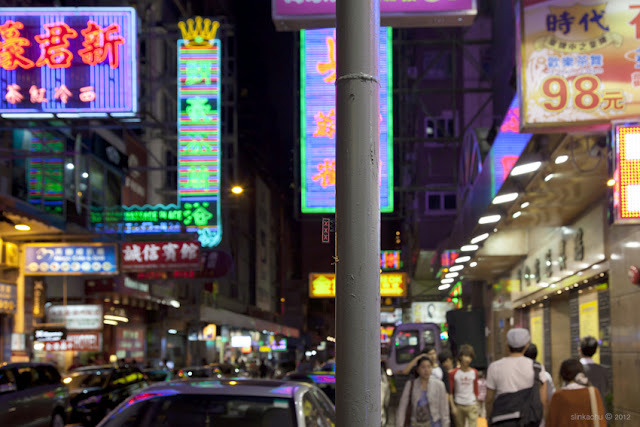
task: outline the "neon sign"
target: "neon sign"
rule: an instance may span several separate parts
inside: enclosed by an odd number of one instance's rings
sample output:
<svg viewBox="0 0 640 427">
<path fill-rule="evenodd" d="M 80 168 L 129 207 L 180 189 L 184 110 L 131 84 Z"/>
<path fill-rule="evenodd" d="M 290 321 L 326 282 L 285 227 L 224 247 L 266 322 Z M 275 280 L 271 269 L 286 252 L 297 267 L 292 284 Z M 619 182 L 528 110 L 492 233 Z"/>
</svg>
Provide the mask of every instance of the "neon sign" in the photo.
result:
<svg viewBox="0 0 640 427">
<path fill-rule="evenodd" d="M 45 155 L 41 157 L 30 157 L 27 161 L 26 177 L 28 192 L 27 199 L 28 203 L 43 208 L 46 212 L 63 215 L 64 191 L 64 166 L 62 157 L 49 157 L 50 154 L 56 153 L 62 156 L 65 148 L 65 140 L 48 131 L 38 130 L 21 130 L 16 132 L 22 133 L 23 138 L 28 138 L 30 143 L 30 152 Z"/>
<path fill-rule="evenodd" d="M 136 14 L 134 8 L 0 8 L 0 91 L 5 93 L 0 99 L 0 113 L 27 118 L 36 113 L 54 113 L 66 118 L 86 117 L 108 114 L 132 115 L 137 112 L 136 26 Z"/>
<path fill-rule="evenodd" d="M 220 23 L 197 17 L 178 24 L 183 36 L 177 43 L 178 59 L 178 203 L 167 205 L 123 206 L 123 210 L 111 212 L 92 212 L 91 221 L 95 228 L 102 231 L 131 234 L 196 232 L 202 247 L 216 247 L 222 239 L 220 196 L 220 50 L 220 40 L 215 37 Z"/>
<path fill-rule="evenodd" d="M 381 251 L 380 258 L 380 266 L 381 270 L 398 270 L 402 268 L 401 251 L 397 250 L 385 250 Z"/>
<path fill-rule="evenodd" d="M 336 61 L 335 28 L 301 31 L 301 198 L 301 209 L 303 213 L 335 212 L 335 97 Z M 394 208 L 393 181 L 392 90 L 391 28 L 381 28 L 380 37 L 380 170 L 380 204 L 382 212 L 392 212 Z"/>
<path fill-rule="evenodd" d="M 312 298 L 335 298 L 335 273 L 310 273 L 309 278 L 309 296 Z M 381 273 L 380 278 L 380 293 L 381 297 L 402 297 L 407 295 L 407 284 L 408 282 L 406 273 L 395 272 L 397 273 Z"/>
<path fill-rule="evenodd" d="M 531 138 L 533 134 L 525 133 L 519 133 L 519 127 L 520 111 L 518 97 L 516 94 L 501 124 L 499 132 L 494 141 L 489 154 L 490 159 L 489 162 L 491 169 L 491 180 L 492 198 L 496 195 Z"/>
<path fill-rule="evenodd" d="M 615 182 L 613 190 L 613 197 L 614 219 L 616 223 L 636 223 L 640 222 L 640 126 L 634 124 L 614 125 L 615 149 L 614 163 L 615 161 L 614 176 Z"/>
</svg>

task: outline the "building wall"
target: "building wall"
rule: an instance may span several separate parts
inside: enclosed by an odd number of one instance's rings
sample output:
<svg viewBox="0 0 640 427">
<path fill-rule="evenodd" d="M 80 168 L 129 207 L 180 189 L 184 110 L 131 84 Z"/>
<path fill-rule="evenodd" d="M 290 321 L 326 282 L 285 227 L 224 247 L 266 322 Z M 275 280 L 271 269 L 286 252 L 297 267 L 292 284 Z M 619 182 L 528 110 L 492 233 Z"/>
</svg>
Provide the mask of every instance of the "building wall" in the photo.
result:
<svg viewBox="0 0 640 427">
<path fill-rule="evenodd" d="M 631 418 L 627 425 L 636 425 L 640 417 L 640 381 L 640 340 L 638 336 L 638 330 L 640 323 L 640 287 L 631 283 L 627 274 L 629 267 L 637 264 L 640 257 L 640 248 L 635 247 L 640 240 L 640 227 L 615 225 L 609 228 L 609 248 L 611 256 L 610 282 L 611 314 L 611 342 L 613 365 L 613 396 L 614 412 L 624 414 L 630 414 Z"/>
</svg>

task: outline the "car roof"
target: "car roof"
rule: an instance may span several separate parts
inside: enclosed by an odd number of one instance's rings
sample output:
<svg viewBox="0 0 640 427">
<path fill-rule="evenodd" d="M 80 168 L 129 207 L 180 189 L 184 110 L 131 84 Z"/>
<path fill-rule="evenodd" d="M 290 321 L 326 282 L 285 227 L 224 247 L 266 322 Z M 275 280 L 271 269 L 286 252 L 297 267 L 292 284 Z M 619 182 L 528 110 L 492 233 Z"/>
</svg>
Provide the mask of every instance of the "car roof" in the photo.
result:
<svg viewBox="0 0 640 427">
<path fill-rule="evenodd" d="M 311 385 L 293 381 L 248 379 L 222 379 L 208 380 L 190 379 L 170 381 L 152 385 L 144 389 L 144 393 L 149 393 L 172 390 L 178 394 L 232 395 L 237 396 L 248 396 L 282 398 L 294 398 L 296 394 L 311 388 Z"/>
<path fill-rule="evenodd" d="M 54 364 L 42 362 L 5 362 L 0 365 L 0 367 L 13 368 L 30 367 L 45 366 L 55 368 Z"/>
</svg>

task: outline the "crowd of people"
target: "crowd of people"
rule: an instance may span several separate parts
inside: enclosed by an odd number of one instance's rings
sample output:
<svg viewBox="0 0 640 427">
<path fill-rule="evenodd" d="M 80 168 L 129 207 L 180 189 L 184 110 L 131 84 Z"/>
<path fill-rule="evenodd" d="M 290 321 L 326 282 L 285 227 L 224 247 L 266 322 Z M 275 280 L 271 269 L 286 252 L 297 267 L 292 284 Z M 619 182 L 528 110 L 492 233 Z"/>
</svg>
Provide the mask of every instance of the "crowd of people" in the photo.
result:
<svg viewBox="0 0 640 427">
<path fill-rule="evenodd" d="M 537 347 L 531 343 L 529 331 L 523 328 L 513 328 L 507 334 L 509 355 L 490 364 L 486 373 L 486 380 L 482 373 L 471 367 L 475 354 L 473 347 L 467 344 L 460 346 L 454 359 L 450 351 L 444 350 L 438 355 L 433 347 L 427 347 L 406 366 L 403 373 L 412 377 L 405 385 L 396 414 L 396 427 L 433 427 L 493 425 L 502 427 L 543 426 L 549 427 L 606 425 L 604 397 L 610 392 L 609 375 L 607 368 L 595 363 L 592 357 L 597 351 L 598 341 L 589 335 L 580 341 L 580 359 L 570 358 L 562 362 L 559 372 L 560 389 L 556 390 L 551 375 L 536 359 L 538 355 Z"/>
</svg>

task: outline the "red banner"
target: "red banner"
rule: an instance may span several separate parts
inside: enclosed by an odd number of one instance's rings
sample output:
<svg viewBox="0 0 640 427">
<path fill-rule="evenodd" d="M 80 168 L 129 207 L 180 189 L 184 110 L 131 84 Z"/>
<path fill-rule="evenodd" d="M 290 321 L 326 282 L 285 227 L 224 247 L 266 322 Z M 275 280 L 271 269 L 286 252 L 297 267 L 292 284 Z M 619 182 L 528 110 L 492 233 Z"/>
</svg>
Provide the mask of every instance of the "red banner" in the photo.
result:
<svg viewBox="0 0 640 427">
<path fill-rule="evenodd" d="M 101 341 L 100 333 L 96 332 L 86 332 L 82 333 L 67 333 L 67 338 L 64 340 L 44 343 L 44 350 L 48 352 L 65 351 L 88 351 L 97 352 L 101 351 Z"/>
<path fill-rule="evenodd" d="M 122 243 L 121 260 L 122 271 L 132 271 L 190 269 L 200 269 L 200 243 L 191 241 L 179 241 L 177 242 L 146 242 Z"/>
</svg>

